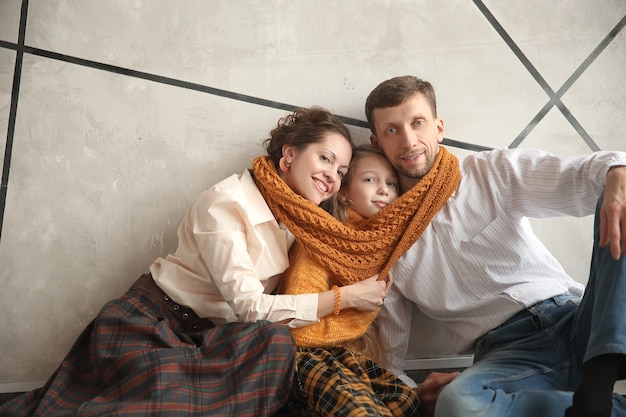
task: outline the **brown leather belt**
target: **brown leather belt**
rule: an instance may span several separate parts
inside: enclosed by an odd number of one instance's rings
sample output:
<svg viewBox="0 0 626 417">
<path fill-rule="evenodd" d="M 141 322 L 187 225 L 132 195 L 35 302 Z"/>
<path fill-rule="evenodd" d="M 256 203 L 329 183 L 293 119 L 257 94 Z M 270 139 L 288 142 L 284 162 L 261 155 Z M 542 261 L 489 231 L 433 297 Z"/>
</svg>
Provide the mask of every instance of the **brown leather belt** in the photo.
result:
<svg viewBox="0 0 626 417">
<path fill-rule="evenodd" d="M 151 273 L 147 273 L 142 275 L 129 289 L 142 294 L 150 295 L 154 302 L 167 308 L 170 313 L 176 318 L 183 327 L 186 333 L 191 333 L 206 330 L 216 326 L 209 318 L 201 318 L 190 308 L 179 304 L 174 301 L 160 288 L 155 283 Z"/>
</svg>

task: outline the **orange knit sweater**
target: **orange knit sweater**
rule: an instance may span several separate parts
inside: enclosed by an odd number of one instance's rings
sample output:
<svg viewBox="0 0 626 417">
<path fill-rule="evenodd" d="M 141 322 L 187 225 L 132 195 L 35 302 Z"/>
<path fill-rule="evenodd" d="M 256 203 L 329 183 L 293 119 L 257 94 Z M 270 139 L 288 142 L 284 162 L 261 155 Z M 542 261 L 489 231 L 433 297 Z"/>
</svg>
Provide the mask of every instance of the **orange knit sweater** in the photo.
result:
<svg viewBox="0 0 626 417">
<path fill-rule="evenodd" d="M 298 347 L 326 347 L 340 345 L 347 341 L 356 339 L 363 335 L 376 316 L 378 312 L 363 312 L 353 309 L 342 310 L 338 315 L 329 315 L 321 318 L 319 322 L 303 327 L 289 329 Z M 278 292 L 282 294 L 297 294 L 314 293 L 328 291 L 335 284 L 336 280 L 332 273 L 313 259 L 301 244 L 296 242 L 289 253 L 290 267 L 284 272 Z M 363 218 L 351 210 L 349 225 L 358 224 Z"/>
</svg>

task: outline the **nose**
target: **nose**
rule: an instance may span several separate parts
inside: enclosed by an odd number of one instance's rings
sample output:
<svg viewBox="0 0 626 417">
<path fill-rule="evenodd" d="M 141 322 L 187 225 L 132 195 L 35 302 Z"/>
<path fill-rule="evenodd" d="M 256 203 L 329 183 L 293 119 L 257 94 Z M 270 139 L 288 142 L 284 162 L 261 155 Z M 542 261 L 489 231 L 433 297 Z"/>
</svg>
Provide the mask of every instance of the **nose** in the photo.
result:
<svg viewBox="0 0 626 417">
<path fill-rule="evenodd" d="M 379 187 L 378 194 L 383 195 L 388 195 L 389 193 L 389 186 L 384 182 L 382 182 Z"/>
<path fill-rule="evenodd" d="M 408 149 L 414 146 L 414 135 L 411 129 L 407 128 L 405 128 L 400 130 L 400 142 L 402 147 L 406 149 Z"/>
<path fill-rule="evenodd" d="M 336 185 L 341 183 L 341 179 L 337 171 L 337 169 L 331 168 L 324 172 L 324 175 L 329 184 L 330 185 L 334 187 Z"/>
</svg>

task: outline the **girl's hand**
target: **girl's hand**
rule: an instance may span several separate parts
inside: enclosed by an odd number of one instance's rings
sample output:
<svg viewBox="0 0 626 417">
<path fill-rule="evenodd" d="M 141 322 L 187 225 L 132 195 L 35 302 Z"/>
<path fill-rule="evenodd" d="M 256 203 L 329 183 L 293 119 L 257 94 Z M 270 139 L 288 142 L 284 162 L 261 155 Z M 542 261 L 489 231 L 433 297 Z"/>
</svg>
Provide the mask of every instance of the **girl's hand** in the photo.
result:
<svg viewBox="0 0 626 417">
<path fill-rule="evenodd" d="M 388 283 L 384 280 L 378 280 L 378 274 L 357 283 L 341 287 L 341 310 L 350 308 L 354 308 L 360 311 L 368 312 L 375 311 L 382 306 L 384 299 L 387 294 L 387 289 Z"/>
</svg>

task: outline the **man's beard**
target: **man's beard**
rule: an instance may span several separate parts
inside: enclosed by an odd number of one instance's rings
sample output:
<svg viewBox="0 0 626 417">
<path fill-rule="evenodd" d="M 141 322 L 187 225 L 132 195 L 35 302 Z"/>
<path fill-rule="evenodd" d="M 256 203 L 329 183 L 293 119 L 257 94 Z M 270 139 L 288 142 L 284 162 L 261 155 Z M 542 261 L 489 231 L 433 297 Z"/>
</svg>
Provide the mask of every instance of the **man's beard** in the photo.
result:
<svg viewBox="0 0 626 417">
<path fill-rule="evenodd" d="M 434 163 L 435 159 L 436 158 L 427 153 L 426 158 L 426 164 L 424 167 L 410 171 L 402 168 L 401 164 L 397 164 L 395 167 L 399 174 L 404 176 L 408 178 L 416 179 L 420 179 L 424 177 L 430 170 Z"/>
</svg>

